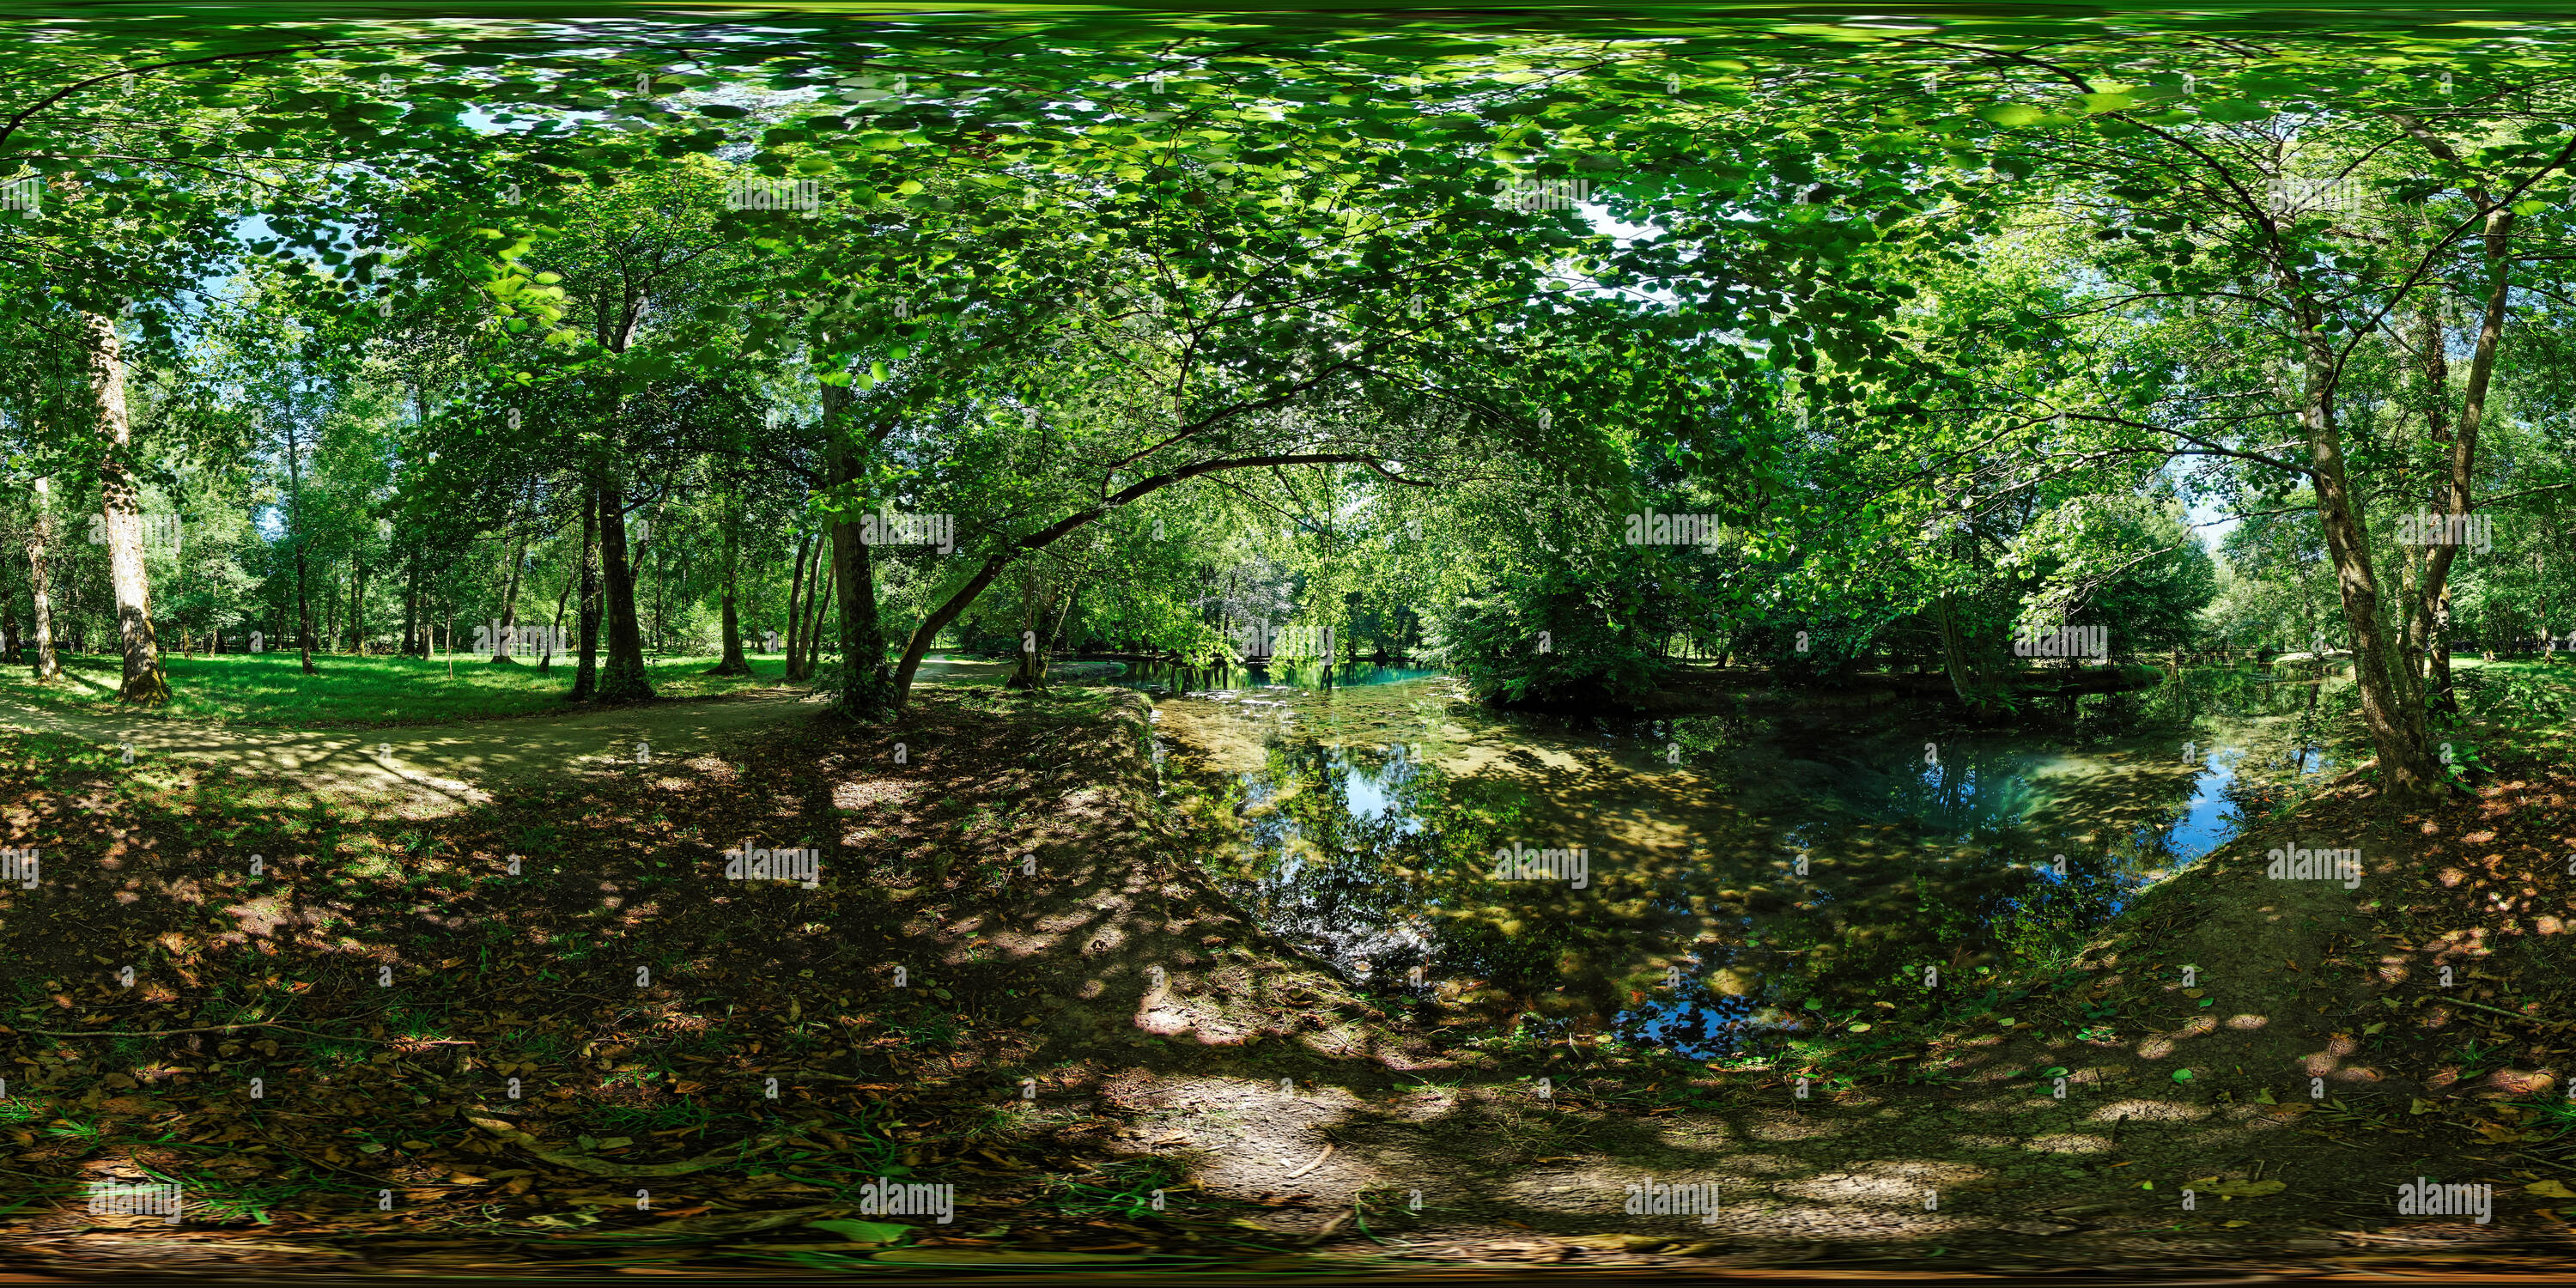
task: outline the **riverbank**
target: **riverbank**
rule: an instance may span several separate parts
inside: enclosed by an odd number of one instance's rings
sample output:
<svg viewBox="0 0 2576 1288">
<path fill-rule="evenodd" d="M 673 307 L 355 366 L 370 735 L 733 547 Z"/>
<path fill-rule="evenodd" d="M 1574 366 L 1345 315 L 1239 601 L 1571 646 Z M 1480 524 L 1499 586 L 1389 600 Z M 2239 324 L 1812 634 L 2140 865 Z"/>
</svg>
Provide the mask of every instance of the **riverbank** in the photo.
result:
<svg viewBox="0 0 2576 1288">
<path fill-rule="evenodd" d="M 2138 1267 L 2220 1258 L 2295 1261 L 2559 1237 L 2558 1202 L 2523 1191 L 2560 1154 L 2546 1100 L 2496 1079 L 2558 1073 L 2557 1030 L 2533 1028 L 2538 1055 L 2441 1070 L 2442 1045 L 2531 999 L 2555 938 L 2514 886 L 2517 935 L 2474 917 L 2537 834 L 2498 819 L 2566 817 L 2564 777 L 2515 778 L 2495 795 L 2358 834 L 2348 792 L 2312 803 L 2296 830 L 2369 856 L 2364 885 L 2258 884 L 2264 834 L 2245 838 L 2152 890 L 2064 972 L 1965 988 L 1937 1010 L 1820 1025 L 1787 1057 L 1718 1067 L 1523 1024 L 1494 1029 L 1482 1004 L 1396 979 L 1361 988 L 1269 934 L 1201 868 L 1224 820 L 1160 792 L 1152 704 L 1136 692 L 1068 685 L 1045 695 L 938 686 L 890 728 L 794 721 L 680 762 L 599 770 L 558 789 L 502 785 L 499 809 L 409 824 L 282 801 L 253 814 L 210 781 L 133 784 L 105 757 L 20 742 L 6 762 L 14 844 L 48 847 L 41 894 L 0 893 L 6 947 L 39 969 L 1 1041 L 20 1069 L 17 1168 L 50 1194 L 141 1169 L 185 1178 L 204 1226 L 419 1268 L 474 1254 L 476 1242 L 540 1236 L 575 1260 L 650 1238 L 666 1266 L 1120 1257 L 1103 1265 L 1741 1264 L 1790 1260 Z M 885 1173 L 956 1186 L 957 1222 L 886 1231 L 805 1227 L 855 1217 L 859 1185 Z M 94 1221 L 53 1199 L 12 1213 L 5 1240 L 46 1265 L 117 1266 Z M 2497 1185 L 2493 1224 L 2396 1218 L 2388 1198 L 2410 1172 Z M 726 881 L 723 851 L 744 844 L 821 852 L 818 888 Z M 1631 1186 L 1715 1185 L 1718 1219 L 1625 1211 Z M 2392 964 L 2367 954 L 2380 917 L 2407 918 L 2409 955 Z M 230 859 L 255 845 L 278 864 L 256 890 Z M 2456 1001 L 2423 988 L 2437 964 L 2462 969 Z M 635 1167 L 654 1165 L 654 1211 L 634 1211 Z M 131 991 L 88 959 L 103 954 L 141 967 Z M 250 1074 L 268 1075 L 276 1102 L 236 1103 Z M 59 821 L 76 816 L 119 840 L 101 850 Z M 108 1218 L 109 1234 L 145 1245 L 138 1218 Z M 2298 1107 L 2319 1059 L 2330 1097 Z M 395 1214 L 373 1207 L 382 1182 L 403 1196 Z"/>
<path fill-rule="evenodd" d="M 2548 981 L 2526 973 L 2506 985 L 2531 1030 L 2500 1066 L 2491 1040 L 2468 1050 L 2486 1066 L 2460 1069 L 2453 1041 L 2480 998 L 2422 992 L 2438 962 L 2378 952 L 2388 918 L 2421 916 L 2421 906 L 2386 895 L 2443 879 L 2423 838 L 2447 832 L 2492 841 L 2495 828 L 2463 825 L 2480 814 L 2542 819 L 2556 790 L 2513 778 L 2434 814 L 2378 821 L 2358 789 L 2347 787 L 2255 828 L 2156 886 L 2085 944 L 2066 970 L 1953 972 L 1936 997 L 1838 1019 L 1819 1013 L 1783 1057 L 1723 1063 L 1705 1076 L 1595 1038 L 1564 1043 L 1555 1111 L 1590 1098 L 1576 1130 L 1522 1159 L 1550 1185 L 1504 1167 L 1478 1175 L 1487 1192 L 1518 1195 L 1563 1240 L 1587 1238 L 1583 1214 L 1657 1162 L 1746 1196 L 1750 1207 L 1686 1237 L 1740 1249 L 1815 1238 L 1902 1236 L 1956 1246 L 1985 1234 L 2022 1235 L 2015 1256 L 2042 1264 L 2124 1264 L 2144 1255 L 2309 1259 L 2386 1239 L 2560 1237 L 2548 1169 L 2563 1166 L 2565 1115 L 2543 1087 L 2561 1053 L 2548 1045 Z M 2430 1170 L 2439 1177 L 2484 1176 L 2497 1187 L 2502 1225 L 2446 1227 L 2395 1221 L 2394 1185 Z M 2353 849 L 2369 856 L 2366 896 L 2335 883 L 2271 877 L 2269 849 Z M 1400 735 L 1345 711 L 1334 728 L 1364 741 Z M 2499 1134 L 2548 1154 L 2515 1158 L 2484 1152 Z M 1654 1222 L 1603 1231 L 1652 1248 Z M 2345 972 L 2367 959 L 2376 987 L 2361 992 Z M 1446 1145 L 1459 1161 L 1492 1155 L 1464 1139 Z M 2558 923 L 2531 919 L 2518 933 L 2546 938 Z M 1506 1084 L 1474 1078 L 1482 1098 Z M 2437 942 L 2478 938 L 2462 927 Z"/>
</svg>

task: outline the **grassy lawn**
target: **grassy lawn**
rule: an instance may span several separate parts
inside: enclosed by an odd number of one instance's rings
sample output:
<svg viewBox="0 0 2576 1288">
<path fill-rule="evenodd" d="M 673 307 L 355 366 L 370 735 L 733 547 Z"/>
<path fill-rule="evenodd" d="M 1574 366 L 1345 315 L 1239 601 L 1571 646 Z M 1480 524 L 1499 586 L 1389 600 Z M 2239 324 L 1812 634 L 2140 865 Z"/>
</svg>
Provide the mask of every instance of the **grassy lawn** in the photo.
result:
<svg viewBox="0 0 2576 1288">
<path fill-rule="evenodd" d="M 551 673 L 540 673 L 533 663 L 496 666 L 481 655 L 442 655 L 434 660 L 403 656 L 316 655 L 317 675 L 303 675 L 295 653 L 165 657 L 173 697 L 163 712 L 171 716 L 248 724 L 311 727 L 404 725 L 561 712 L 576 669 L 570 660 L 557 658 Z M 67 713 L 130 715 L 116 703 L 121 661 L 115 655 L 61 655 L 64 679 L 39 685 L 23 666 L 0 669 L 0 697 Z M 754 657 L 752 678 L 707 676 L 717 657 L 682 655 L 648 662 L 649 679 L 658 695 L 673 698 L 702 697 L 780 684 L 784 659 Z"/>
</svg>

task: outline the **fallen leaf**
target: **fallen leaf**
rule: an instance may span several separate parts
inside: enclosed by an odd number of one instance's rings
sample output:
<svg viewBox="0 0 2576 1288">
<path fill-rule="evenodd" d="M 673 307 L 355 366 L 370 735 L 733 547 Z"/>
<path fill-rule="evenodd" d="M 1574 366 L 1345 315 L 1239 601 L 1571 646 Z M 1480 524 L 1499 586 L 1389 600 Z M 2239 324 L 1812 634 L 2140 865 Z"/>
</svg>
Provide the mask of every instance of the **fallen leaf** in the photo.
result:
<svg viewBox="0 0 2576 1288">
<path fill-rule="evenodd" d="M 2476 1121 L 2470 1125 L 2491 1144 L 2506 1144 L 2520 1142 L 2523 1138 L 2523 1134 L 2499 1124 L 2481 1121 Z"/>
<path fill-rule="evenodd" d="M 2555 1179 L 2546 1179 L 2523 1187 L 2524 1192 L 2547 1198 L 2559 1199 L 2576 1198 L 2576 1190 Z"/>
</svg>

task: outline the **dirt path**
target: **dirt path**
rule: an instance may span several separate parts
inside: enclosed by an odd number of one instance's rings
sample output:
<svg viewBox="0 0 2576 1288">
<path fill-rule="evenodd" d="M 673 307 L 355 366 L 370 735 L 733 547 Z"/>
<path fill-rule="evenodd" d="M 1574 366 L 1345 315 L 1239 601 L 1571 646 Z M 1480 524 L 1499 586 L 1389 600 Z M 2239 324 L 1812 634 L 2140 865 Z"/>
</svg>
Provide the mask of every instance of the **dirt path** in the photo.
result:
<svg viewBox="0 0 2576 1288">
<path fill-rule="evenodd" d="M 139 768 L 161 761 L 214 767 L 269 784 L 284 780 L 317 795 L 380 805 L 408 817 L 435 817 L 491 801 L 484 785 L 499 779 L 592 772 L 617 764 L 646 764 L 702 754 L 718 737 L 794 719 L 822 708 L 823 699 L 798 690 L 772 689 L 721 698 L 681 700 L 638 707 L 411 727 L 317 731 L 231 726 L 166 718 L 91 716 L 55 712 L 0 697 L 0 727 L 70 736 L 121 754 L 129 747 Z"/>
</svg>

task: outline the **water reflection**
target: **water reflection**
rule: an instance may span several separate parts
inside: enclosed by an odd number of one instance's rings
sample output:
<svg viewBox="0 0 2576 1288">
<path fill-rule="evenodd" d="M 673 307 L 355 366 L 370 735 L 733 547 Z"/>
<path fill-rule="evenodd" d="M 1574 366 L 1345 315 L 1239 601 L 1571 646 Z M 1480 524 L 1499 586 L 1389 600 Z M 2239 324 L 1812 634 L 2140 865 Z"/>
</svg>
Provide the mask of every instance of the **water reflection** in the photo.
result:
<svg viewBox="0 0 2576 1288">
<path fill-rule="evenodd" d="M 2319 686 L 2219 676 L 2146 694 L 2085 696 L 2035 731 L 1953 728 L 1937 708 L 1877 713 L 1866 726 L 1789 708 L 1653 721 L 1561 718 L 1492 712 L 1466 701 L 1453 682 L 1421 671 L 1343 667 L 1334 674 L 1133 671 L 1122 681 L 1157 694 L 1157 731 L 1198 798 L 1241 834 L 1215 874 L 1275 932 L 1379 990 L 1416 988 L 1495 1023 L 1600 1028 L 1704 1057 L 1758 1047 L 1824 1024 L 1867 1024 L 1884 1006 L 1946 1005 L 2009 955 L 2038 960 L 2063 951 L 2136 891 L 2223 844 L 2287 777 L 2326 769 L 2316 737 Z"/>
</svg>

